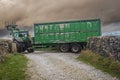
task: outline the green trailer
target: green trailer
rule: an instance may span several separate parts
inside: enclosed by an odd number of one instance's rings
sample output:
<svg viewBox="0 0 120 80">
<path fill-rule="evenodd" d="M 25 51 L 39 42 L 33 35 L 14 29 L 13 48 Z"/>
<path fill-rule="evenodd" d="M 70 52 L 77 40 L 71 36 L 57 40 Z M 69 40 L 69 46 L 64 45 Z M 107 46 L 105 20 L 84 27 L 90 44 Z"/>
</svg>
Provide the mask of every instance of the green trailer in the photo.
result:
<svg viewBox="0 0 120 80">
<path fill-rule="evenodd" d="M 81 51 L 81 49 L 85 46 L 87 42 L 87 38 L 89 37 L 96 36 L 100 36 L 101 34 L 101 24 L 99 19 L 96 19 L 92 20 L 80 20 L 72 21 L 56 22 L 44 23 L 40 23 L 34 24 L 34 44 L 35 46 L 44 47 L 55 46 L 59 47 L 60 51 L 64 52 L 71 51 L 76 53 L 80 51 Z"/>
</svg>

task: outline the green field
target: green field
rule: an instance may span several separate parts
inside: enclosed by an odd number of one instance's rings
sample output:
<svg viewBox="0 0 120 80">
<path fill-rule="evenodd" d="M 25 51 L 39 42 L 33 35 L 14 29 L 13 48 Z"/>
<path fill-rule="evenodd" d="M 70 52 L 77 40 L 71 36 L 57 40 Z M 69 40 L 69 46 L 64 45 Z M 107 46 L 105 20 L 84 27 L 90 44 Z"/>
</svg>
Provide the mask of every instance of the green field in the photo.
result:
<svg viewBox="0 0 120 80">
<path fill-rule="evenodd" d="M 0 63 L 0 80 L 26 80 L 26 76 L 27 76 L 25 73 L 27 66 L 27 61 L 28 61 L 26 57 L 25 57 L 21 54 L 9 54 L 8 56 L 7 54 L 6 61 L 2 63 Z"/>
</svg>

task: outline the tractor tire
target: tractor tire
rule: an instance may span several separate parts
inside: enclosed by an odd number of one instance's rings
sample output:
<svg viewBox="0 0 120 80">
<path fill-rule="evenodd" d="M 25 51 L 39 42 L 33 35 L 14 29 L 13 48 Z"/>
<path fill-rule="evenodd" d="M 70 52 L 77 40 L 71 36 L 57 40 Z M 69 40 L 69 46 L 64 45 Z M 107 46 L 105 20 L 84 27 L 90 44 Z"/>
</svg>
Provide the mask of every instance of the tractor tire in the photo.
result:
<svg viewBox="0 0 120 80">
<path fill-rule="evenodd" d="M 17 52 L 20 53 L 24 52 L 24 47 L 23 46 L 19 44 L 18 46 L 17 44 Z"/>
<path fill-rule="evenodd" d="M 69 44 L 61 44 L 59 48 L 61 52 L 68 52 L 70 48 Z"/>
<path fill-rule="evenodd" d="M 30 48 L 26 50 L 29 52 L 27 53 L 31 53 L 34 52 L 34 49 Z"/>
<path fill-rule="evenodd" d="M 24 52 L 22 47 L 21 46 L 17 48 L 17 52 L 20 53 Z"/>
<path fill-rule="evenodd" d="M 82 50 L 82 46 L 78 44 L 72 44 L 71 46 L 71 50 L 73 53 L 77 53 L 81 51 Z"/>
</svg>

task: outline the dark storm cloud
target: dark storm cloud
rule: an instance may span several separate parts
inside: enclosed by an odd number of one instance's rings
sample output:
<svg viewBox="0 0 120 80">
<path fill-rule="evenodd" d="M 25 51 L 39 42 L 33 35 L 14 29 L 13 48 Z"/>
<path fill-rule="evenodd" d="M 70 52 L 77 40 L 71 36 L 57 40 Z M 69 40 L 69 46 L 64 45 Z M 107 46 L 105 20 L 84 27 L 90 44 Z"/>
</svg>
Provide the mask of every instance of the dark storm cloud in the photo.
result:
<svg viewBox="0 0 120 80">
<path fill-rule="evenodd" d="M 55 21 L 63 20 L 78 19 L 83 19 L 100 18 L 102 20 L 103 24 L 105 24 L 115 22 L 119 22 L 120 20 L 120 10 L 119 12 L 120 8 L 119 6 L 120 0 L 90 0 L 61 0 L 57 1 L 59 0 L 36 0 L 32 1 L 34 0 L 26 1 L 25 0 L 20 2 L 25 4 L 23 5 L 29 5 L 27 9 L 28 11 L 28 17 L 23 19 L 23 20 L 18 23 L 29 24 L 36 22 L 40 22 Z"/>
<path fill-rule="evenodd" d="M 71 20 L 78 19 L 87 19 L 100 18 L 102 22 L 103 25 L 110 24 L 110 23 L 119 22 L 120 20 L 120 9 L 119 4 L 120 6 L 120 0 L 0 0 L 0 28 L 4 28 L 4 25 L 3 25 L 5 21 L 10 23 L 12 22 L 16 23 L 21 26 L 33 26 L 34 23 L 42 22 L 55 21 Z M 119 29 L 120 30 L 119 26 L 117 29 Z M 112 28 L 114 28 L 113 26 Z M 104 29 L 106 29 L 105 27 Z"/>
</svg>

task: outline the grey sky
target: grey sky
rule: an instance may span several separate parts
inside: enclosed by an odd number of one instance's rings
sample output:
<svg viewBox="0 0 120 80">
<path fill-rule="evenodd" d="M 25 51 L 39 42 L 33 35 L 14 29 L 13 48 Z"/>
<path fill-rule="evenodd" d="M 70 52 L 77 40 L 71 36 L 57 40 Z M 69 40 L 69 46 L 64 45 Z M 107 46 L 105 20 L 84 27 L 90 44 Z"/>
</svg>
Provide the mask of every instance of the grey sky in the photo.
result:
<svg viewBox="0 0 120 80">
<path fill-rule="evenodd" d="M 0 29 L 3 29 L 4 27 L 4 22 L 10 22 L 8 23 L 15 22 L 21 26 L 33 26 L 34 23 L 46 22 L 53 21 L 60 21 L 69 20 L 73 20 L 80 19 L 78 20 L 87 19 L 100 18 L 102 22 L 103 27 L 104 25 L 113 23 L 120 22 L 120 9 L 119 4 L 120 6 L 120 0 L 0 0 Z M 105 26 L 107 28 L 102 28 L 103 30 L 104 31 L 109 30 L 107 31 L 111 31 L 120 30 L 120 26 L 118 26 L 115 30 L 110 28 L 114 28 L 114 26 L 107 27 Z M 1 36 L 1 31 L 0 34 Z M 103 29 L 107 29 L 105 30 Z"/>
</svg>

